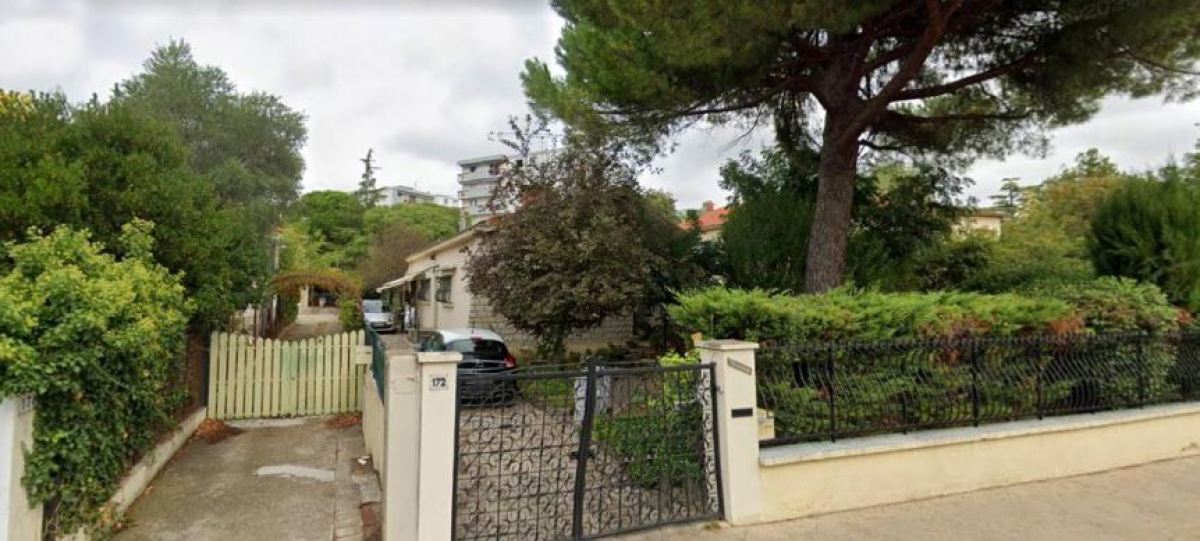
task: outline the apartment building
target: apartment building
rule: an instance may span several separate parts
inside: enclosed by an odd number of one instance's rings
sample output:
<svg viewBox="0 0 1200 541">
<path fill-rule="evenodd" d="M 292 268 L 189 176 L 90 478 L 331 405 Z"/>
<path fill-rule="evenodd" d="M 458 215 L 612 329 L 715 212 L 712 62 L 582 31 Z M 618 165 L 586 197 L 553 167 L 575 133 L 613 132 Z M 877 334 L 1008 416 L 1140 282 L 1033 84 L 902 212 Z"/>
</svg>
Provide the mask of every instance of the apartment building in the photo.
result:
<svg viewBox="0 0 1200 541">
<path fill-rule="evenodd" d="M 383 206 L 391 206 L 409 203 L 431 203 L 443 206 L 456 208 L 460 205 L 458 199 L 452 196 L 435 194 L 418 190 L 416 188 L 402 185 L 379 187 L 381 197 L 376 203 Z"/>
</svg>

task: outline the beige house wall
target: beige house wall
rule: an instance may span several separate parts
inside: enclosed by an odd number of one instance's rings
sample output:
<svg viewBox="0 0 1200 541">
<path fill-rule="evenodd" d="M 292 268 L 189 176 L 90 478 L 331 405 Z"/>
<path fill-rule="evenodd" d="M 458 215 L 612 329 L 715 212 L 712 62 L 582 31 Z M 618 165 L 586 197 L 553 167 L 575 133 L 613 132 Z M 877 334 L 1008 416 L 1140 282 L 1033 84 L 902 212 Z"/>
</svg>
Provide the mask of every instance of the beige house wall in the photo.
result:
<svg viewBox="0 0 1200 541">
<path fill-rule="evenodd" d="M 472 299 L 467 287 L 466 271 L 467 251 L 468 244 L 464 243 L 433 252 L 409 261 L 408 274 L 421 272 L 427 273 L 423 279 L 430 279 L 428 295 L 426 300 L 417 300 L 415 304 L 418 311 L 419 330 L 426 331 L 442 328 L 461 328 L 468 327 Z M 437 301 L 437 276 L 451 275 L 451 294 L 449 302 Z"/>
<path fill-rule="evenodd" d="M 854 439 L 836 443 L 814 443 L 762 449 L 759 456 L 764 521 L 773 521 L 928 498 L 1008 485 L 1090 473 L 1200 453 L 1200 404 L 1191 403 L 983 426 Z"/>
<path fill-rule="evenodd" d="M 468 236 L 461 234 L 458 241 L 447 241 L 444 246 L 421 253 L 409 259 L 408 275 L 424 272 L 431 280 L 428 300 L 416 302 L 420 331 L 450 328 L 476 328 L 492 330 L 504 338 L 510 349 L 518 351 L 535 349 L 537 344 L 533 337 L 517 330 L 508 320 L 496 312 L 486 299 L 472 296 L 469 290 L 466 269 L 468 254 L 476 241 Z M 633 338 L 633 316 L 607 318 L 599 327 L 571 335 L 566 342 L 568 349 L 575 351 L 593 350 L 612 345 L 623 345 Z M 449 303 L 436 301 L 436 276 L 451 274 L 451 298 Z"/>
<path fill-rule="evenodd" d="M 633 338 L 633 316 L 609 317 L 598 327 L 574 334 L 568 337 L 565 342 L 568 350 L 581 352 L 589 350 L 595 350 L 612 345 L 624 345 Z M 470 317 L 470 327 L 492 330 L 504 338 L 510 350 L 517 351 L 531 351 L 537 348 L 537 340 L 532 336 L 517 330 L 506 318 L 496 313 L 486 299 L 477 298 L 472 301 Z"/>
</svg>

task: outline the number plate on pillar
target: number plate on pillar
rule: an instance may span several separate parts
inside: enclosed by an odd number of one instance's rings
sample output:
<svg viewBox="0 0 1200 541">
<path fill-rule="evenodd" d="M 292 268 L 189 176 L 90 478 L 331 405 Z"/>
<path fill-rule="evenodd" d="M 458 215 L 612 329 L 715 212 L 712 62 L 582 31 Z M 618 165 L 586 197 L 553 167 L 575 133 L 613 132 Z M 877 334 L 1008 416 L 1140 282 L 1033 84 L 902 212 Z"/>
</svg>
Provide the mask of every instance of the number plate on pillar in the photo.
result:
<svg viewBox="0 0 1200 541">
<path fill-rule="evenodd" d="M 753 416 L 753 408 L 736 408 L 731 410 L 731 414 L 733 418 L 749 417 Z"/>
</svg>

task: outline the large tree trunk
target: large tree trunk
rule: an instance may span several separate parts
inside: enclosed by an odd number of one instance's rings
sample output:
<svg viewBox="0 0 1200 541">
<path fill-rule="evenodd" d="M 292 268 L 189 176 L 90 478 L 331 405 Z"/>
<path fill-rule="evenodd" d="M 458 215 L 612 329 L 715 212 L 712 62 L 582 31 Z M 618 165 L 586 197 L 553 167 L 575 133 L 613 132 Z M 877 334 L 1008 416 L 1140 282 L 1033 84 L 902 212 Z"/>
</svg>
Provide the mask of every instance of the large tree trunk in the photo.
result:
<svg viewBox="0 0 1200 541">
<path fill-rule="evenodd" d="M 807 250 L 805 290 L 810 293 L 825 292 L 842 284 L 844 278 L 848 240 L 850 232 L 857 167 L 858 149 L 857 137 L 849 138 L 849 142 L 838 144 L 832 116 L 827 115 L 823 146 L 820 153 L 818 190 Z"/>
</svg>

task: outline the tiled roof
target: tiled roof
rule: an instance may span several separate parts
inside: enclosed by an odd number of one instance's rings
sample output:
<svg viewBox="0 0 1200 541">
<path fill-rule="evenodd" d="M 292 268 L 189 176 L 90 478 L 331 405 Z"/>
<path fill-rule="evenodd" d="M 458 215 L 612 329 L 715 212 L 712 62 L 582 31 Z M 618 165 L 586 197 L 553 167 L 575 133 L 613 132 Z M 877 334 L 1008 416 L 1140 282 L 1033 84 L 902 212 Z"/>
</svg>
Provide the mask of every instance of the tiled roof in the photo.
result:
<svg viewBox="0 0 1200 541">
<path fill-rule="evenodd" d="M 711 201 L 706 201 L 699 214 L 697 222 L 701 231 L 711 231 L 720 229 L 723 225 L 729 212 L 728 207 L 715 207 Z M 691 220 L 684 220 L 680 225 L 681 229 L 691 227 Z"/>
</svg>

